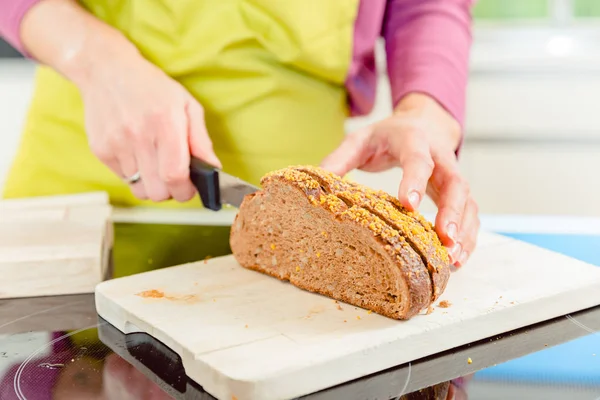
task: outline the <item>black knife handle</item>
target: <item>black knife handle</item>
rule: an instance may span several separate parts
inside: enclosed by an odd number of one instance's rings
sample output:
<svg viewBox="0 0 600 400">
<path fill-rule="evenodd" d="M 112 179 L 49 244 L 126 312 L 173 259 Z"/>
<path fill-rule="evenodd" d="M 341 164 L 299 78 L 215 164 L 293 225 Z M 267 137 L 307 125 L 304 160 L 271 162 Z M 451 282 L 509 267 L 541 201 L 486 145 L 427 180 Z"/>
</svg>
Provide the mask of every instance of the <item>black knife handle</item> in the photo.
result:
<svg viewBox="0 0 600 400">
<path fill-rule="evenodd" d="M 219 179 L 218 172 L 215 167 L 210 165 L 199 159 L 192 157 L 190 167 L 190 179 L 198 191 L 202 202 L 205 207 L 214 211 L 219 211 L 222 206 L 220 198 Z"/>
</svg>

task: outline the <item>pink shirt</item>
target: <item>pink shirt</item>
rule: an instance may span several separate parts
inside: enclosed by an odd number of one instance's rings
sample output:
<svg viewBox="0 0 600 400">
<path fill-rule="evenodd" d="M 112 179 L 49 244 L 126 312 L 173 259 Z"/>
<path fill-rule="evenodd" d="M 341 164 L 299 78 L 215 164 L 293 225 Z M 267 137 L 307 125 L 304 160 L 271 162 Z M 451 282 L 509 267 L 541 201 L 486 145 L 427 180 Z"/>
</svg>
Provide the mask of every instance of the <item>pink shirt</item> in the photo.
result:
<svg viewBox="0 0 600 400">
<path fill-rule="evenodd" d="M 386 43 L 387 69 L 391 87 L 392 99 L 394 106 L 406 93 L 419 92 L 427 94 L 434 98 L 454 116 L 460 124 L 464 126 L 464 117 L 469 54 L 471 43 L 471 7 L 474 0 L 361 0 L 355 25 L 352 61 L 346 83 L 352 115 L 363 115 L 370 112 L 374 104 L 377 81 L 374 58 L 374 48 L 377 38 L 382 36 Z M 27 56 L 18 37 L 22 18 L 29 9 L 40 0 L 0 0 L 0 35 L 18 50 Z"/>
</svg>

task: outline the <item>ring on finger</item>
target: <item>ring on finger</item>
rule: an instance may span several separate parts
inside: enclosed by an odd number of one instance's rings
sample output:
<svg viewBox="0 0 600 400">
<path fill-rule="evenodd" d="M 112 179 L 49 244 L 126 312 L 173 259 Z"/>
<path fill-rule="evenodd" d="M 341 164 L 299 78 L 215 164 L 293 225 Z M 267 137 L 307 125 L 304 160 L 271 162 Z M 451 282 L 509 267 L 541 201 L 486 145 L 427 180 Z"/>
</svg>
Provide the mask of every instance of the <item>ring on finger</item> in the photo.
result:
<svg viewBox="0 0 600 400">
<path fill-rule="evenodd" d="M 123 178 L 123 181 L 129 184 L 133 184 L 138 182 L 141 178 L 141 175 L 139 171 L 128 177 Z"/>
</svg>

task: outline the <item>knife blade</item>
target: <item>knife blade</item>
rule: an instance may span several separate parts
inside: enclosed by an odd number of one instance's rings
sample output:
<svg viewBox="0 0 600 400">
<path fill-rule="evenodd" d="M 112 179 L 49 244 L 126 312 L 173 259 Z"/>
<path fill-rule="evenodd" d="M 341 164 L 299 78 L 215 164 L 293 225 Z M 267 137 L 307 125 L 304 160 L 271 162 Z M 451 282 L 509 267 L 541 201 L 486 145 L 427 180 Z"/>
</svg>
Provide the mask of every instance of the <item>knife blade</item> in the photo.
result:
<svg viewBox="0 0 600 400">
<path fill-rule="evenodd" d="M 190 179 L 198 191 L 202 202 L 205 207 L 214 211 L 219 211 L 224 203 L 239 208 L 245 196 L 254 193 L 260 189 L 253 185 L 227 173 L 197 158 L 192 157 L 190 165 Z"/>
</svg>

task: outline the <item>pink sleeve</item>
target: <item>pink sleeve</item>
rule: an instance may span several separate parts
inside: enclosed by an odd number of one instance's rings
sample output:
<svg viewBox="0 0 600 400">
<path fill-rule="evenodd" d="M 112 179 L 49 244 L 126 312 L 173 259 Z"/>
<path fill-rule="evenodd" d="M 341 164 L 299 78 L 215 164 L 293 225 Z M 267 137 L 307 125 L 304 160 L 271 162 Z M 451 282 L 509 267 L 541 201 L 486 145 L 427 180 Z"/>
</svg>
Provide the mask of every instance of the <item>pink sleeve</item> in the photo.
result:
<svg viewBox="0 0 600 400">
<path fill-rule="evenodd" d="M 29 56 L 23 47 L 20 37 L 20 27 L 22 19 L 28 10 L 40 0 L 0 0 L 0 22 L 0 36 L 17 50 L 26 56 Z"/>
<path fill-rule="evenodd" d="M 426 93 L 434 98 L 453 115 L 460 125 L 464 127 L 464 121 L 469 53 L 472 40 L 471 33 L 471 7 L 474 0 L 388 0 L 381 34 L 385 38 L 388 70 L 394 105 L 404 96 L 411 92 Z"/>
</svg>

